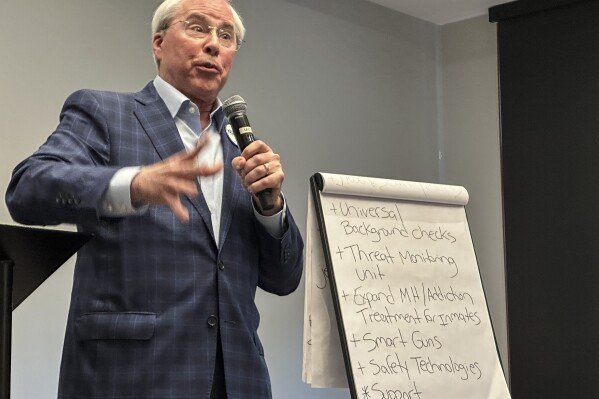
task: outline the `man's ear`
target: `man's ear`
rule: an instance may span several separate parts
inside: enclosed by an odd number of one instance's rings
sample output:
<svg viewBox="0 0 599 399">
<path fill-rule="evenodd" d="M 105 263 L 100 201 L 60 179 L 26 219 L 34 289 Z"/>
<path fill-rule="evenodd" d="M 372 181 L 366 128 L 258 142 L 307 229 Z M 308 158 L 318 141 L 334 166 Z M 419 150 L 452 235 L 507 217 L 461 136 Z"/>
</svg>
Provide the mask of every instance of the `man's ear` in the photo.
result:
<svg viewBox="0 0 599 399">
<path fill-rule="evenodd" d="M 164 37 L 163 32 L 158 32 L 153 34 L 152 45 L 154 56 L 158 62 L 159 61 L 160 61 L 162 57 L 162 47 L 163 39 Z"/>
</svg>

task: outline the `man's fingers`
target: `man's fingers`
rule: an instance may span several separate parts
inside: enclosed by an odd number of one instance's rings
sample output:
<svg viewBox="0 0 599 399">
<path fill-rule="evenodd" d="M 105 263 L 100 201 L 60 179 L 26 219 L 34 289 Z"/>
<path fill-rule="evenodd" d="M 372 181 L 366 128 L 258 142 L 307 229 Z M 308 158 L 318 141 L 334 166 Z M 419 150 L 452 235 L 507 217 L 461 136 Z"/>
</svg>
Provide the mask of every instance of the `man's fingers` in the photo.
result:
<svg viewBox="0 0 599 399">
<path fill-rule="evenodd" d="M 181 222 L 186 223 L 189 221 L 189 213 L 187 209 L 183 205 L 179 198 L 169 204 L 169 206 L 173 212 L 174 214 Z"/>
<path fill-rule="evenodd" d="M 247 145 L 249 146 L 246 146 L 241 155 L 242 156 L 246 159 L 248 160 L 254 156 L 259 153 L 265 153 L 271 151 L 272 151 L 268 145 L 262 141 L 261 140 L 257 140 Z"/>
<path fill-rule="evenodd" d="M 194 181 L 186 181 L 180 185 L 182 186 L 180 187 L 176 190 L 175 195 L 179 195 L 179 193 L 180 193 L 189 197 L 192 198 L 196 197 L 199 193 L 198 194 L 197 183 Z"/>
<path fill-rule="evenodd" d="M 182 205 L 181 196 L 185 195 L 191 198 L 198 196 L 198 177 L 209 176 L 219 172 L 223 167 L 222 162 L 213 165 L 197 164 L 197 155 L 207 143 L 207 139 L 201 139 L 192 151 L 188 152 L 183 151 L 174 155 L 163 161 L 143 168 L 134 179 L 131 186 L 131 197 L 135 202 L 167 205 L 171 209 L 176 217 L 183 222 L 187 222 L 189 218 L 189 211 Z"/>
</svg>

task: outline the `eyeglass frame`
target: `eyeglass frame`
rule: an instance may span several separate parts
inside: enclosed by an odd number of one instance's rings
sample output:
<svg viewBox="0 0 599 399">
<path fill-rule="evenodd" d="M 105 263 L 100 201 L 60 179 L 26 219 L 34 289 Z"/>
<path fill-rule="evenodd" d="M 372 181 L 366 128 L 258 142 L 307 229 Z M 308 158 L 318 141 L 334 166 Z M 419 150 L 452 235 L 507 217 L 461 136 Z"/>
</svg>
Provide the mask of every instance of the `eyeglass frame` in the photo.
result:
<svg viewBox="0 0 599 399">
<path fill-rule="evenodd" d="M 229 49 L 233 49 L 233 51 L 238 51 L 243 43 L 246 42 L 243 40 L 238 40 L 237 35 L 234 28 L 232 30 L 234 37 L 234 41 L 232 41 L 235 45 L 229 47 L 222 43 L 219 36 L 220 32 L 231 33 L 223 28 L 209 25 L 205 23 L 204 27 L 208 28 L 208 32 L 206 32 L 206 37 L 213 34 L 213 32 L 217 32 L 217 37 L 219 44 L 225 48 Z M 196 39 L 200 39 L 202 37 L 196 37 L 187 33 L 189 28 L 190 24 L 204 24 L 204 22 L 201 23 L 193 21 L 183 20 L 179 20 L 169 24 L 169 25 L 161 30 L 165 31 L 174 25 L 183 22 L 185 25 L 184 30 L 189 37 Z"/>
</svg>

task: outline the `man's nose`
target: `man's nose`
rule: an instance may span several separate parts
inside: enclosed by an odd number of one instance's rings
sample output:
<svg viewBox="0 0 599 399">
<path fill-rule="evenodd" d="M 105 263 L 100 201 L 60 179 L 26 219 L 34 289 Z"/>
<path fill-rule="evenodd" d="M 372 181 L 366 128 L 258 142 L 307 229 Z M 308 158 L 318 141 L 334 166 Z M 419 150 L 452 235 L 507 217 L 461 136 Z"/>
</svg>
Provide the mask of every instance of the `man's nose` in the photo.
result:
<svg viewBox="0 0 599 399">
<path fill-rule="evenodd" d="M 214 27 L 208 27 L 210 33 L 206 38 L 206 43 L 205 48 L 210 52 L 212 53 L 220 51 L 220 43 L 218 35 L 218 28 Z"/>
</svg>

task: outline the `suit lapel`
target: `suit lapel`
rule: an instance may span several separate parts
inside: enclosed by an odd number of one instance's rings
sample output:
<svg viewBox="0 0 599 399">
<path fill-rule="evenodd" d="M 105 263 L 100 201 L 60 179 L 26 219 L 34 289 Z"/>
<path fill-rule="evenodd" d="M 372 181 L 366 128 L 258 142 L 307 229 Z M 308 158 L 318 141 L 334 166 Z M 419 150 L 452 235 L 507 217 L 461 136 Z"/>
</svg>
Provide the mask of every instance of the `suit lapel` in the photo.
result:
<svg viewBox="0 0 599 399">
<path fill-rule="evenodd" d="M 220 228 L 219 247 L 223 248 L 225 240 L 227 236 L 240 195 L 244 189 L 240 183 L 238 175 L 231 165 L 232 159 L 240 154 L 239 148 L 232 140 L 231 136 L 227 133 L 228 120 L 222 114 L 218 119 L 222 121 L 219 127 L 219 132 L 221 136 L 221 141 L 223 148 L 224 176 L 223 181 L 223 191 L 221 211 L 221 219 Z"/>
<path fill-rule="evenodd" d="M 140 123 L 152 142 L 161 159 L 163 160 L 176 153 L 185 150 L 185 148 L 173 119 L 163 101 L 158 94 L 152 83 L 150 83 L 140 92 L 136 96 L 137 105 L 135 114 Z M 209 231 L 214 240 L 214 235 L 212 225 L 210 212 L 203 195 L 201 194 L 193 198 L 186 197 L 201 216 Z"/>
</svg>

